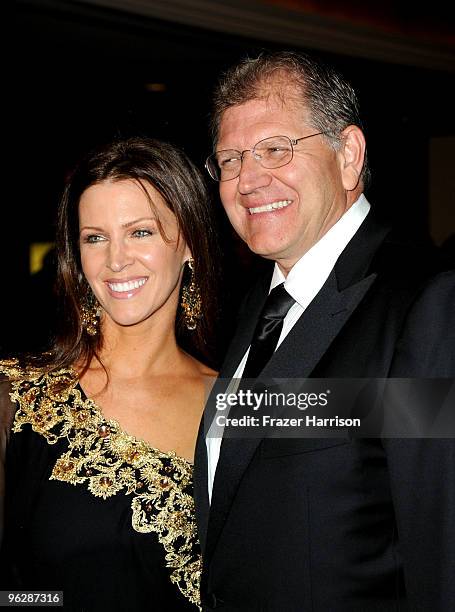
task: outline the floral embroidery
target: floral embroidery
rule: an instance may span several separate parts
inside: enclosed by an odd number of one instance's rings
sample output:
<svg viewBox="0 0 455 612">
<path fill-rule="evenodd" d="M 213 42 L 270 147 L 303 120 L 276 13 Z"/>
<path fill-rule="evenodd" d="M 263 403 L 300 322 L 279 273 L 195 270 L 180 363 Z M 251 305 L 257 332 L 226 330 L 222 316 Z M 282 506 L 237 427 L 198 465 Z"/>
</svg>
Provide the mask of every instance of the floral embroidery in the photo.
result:
<svg viewBox="0 0 455 612">
<path fill-rule="evenodd" d="M 15 359 L 0 361 L 0 372 L 6 373 L 12 384 L 11 400 L 18 404 L 12 431 L 18 434 L 27 423 L 51 445 L 63 438 L 68 439 L 68 449 L 58 458 L 50 478 L 74 485 L 84 484 L 94 496 L 106 499 L 123 491 L 125 495 L 132 494 L 132 527 L 140 533 L 156 533 L 159 541 L 164 548 L 167 567 L 171 569 L 170 579 L 192 603 L 200 606 L 199 586 L 201 573 L 201 565 L 194 514 L 194 502 L 191 494 L 192 480 L 192 467 L 187 461 L 172 452 L 164 453 L 152 448 L 144 442 L 126 434 L 115 420 L 106 420 L 92 400 L 82 397 L 75 371 L 64 369 L 48 373 L 37 370 L 22 370 Z"/>
</svg>

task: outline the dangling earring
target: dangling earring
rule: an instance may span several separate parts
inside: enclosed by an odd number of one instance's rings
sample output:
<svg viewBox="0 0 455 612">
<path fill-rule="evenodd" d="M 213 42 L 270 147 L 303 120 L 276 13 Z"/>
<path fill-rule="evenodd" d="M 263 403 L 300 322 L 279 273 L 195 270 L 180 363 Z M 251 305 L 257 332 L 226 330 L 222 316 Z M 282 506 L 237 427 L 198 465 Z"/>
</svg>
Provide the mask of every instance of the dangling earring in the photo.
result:
<svg viewBox="0 0 455 612">
<path fill-rule="evenodd" d="M 85 299 L 81 306 L 81 318 L 82 326 L 90 336 L 96 336 L 98 332 L 99 320 L 101 314 L 101 310 L 97 301 L 91 290 L 89 290 Z"/>
<path fill-rule="evenodd" d="M 194 260 L 190 259 L 187 263 L 191 271 L 191 276 L 189 284 L 184 285 L 182 291 L 182 298 L 181 303 L 184 313 L 184 322 L 188 330 L 192 331 L 196 329 L 198 320 L 202 317 L 201 307 L 202 307 L 201 295 L 198 287 L 195 282 L 194 265 Z"/>
</svg>

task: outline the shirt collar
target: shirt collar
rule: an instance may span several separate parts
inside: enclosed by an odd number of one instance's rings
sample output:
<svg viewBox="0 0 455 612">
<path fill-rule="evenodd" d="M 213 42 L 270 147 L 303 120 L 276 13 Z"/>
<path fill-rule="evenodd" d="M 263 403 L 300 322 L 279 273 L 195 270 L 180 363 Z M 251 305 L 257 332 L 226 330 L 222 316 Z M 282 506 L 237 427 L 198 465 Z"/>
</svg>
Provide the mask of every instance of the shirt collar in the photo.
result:
<svg viewBox="0 0 455 612">
<path fill-rule="evenodd" d="M 355 234 L 365 219 L 370 209 L 370 204 L 362 193 L 358 199 L 311 249 L 306 252 L 296 263 L 285 278 L 277 263 L 275 265 L 270 287 L 270 291 L 279 284 L 284 282 L 285 287 L 288 292 L 303 308 L 307 307 L 309 302 L 313 299 L 326 280 L 343 250 Z"/>
</svg>

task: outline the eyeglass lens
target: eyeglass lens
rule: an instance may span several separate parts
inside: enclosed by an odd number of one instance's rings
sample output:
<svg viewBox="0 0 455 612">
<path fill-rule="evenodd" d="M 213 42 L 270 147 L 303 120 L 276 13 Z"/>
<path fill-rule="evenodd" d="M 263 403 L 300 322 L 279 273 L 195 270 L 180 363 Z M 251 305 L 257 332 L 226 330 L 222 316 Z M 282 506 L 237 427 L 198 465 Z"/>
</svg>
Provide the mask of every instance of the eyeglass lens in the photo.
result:
<svg viewBox="0 0 455 612">
<path fill-rule="evenodd" d="M 293 150 L 291 140 L 284 136 L 278 136 L 265 139 L 257 143 L 251 152 L 255 159 L 264 167 L 270 169 L 277 168 L 290 162 L 293 155 Z M 208 159 L 208 168 L 214 179 L 222 181 L 237 177 L 240 173 L 242 158 L 246 151 L 242 153 L 236 150 L 224 150 L 215 153 Z"/>
</svg>

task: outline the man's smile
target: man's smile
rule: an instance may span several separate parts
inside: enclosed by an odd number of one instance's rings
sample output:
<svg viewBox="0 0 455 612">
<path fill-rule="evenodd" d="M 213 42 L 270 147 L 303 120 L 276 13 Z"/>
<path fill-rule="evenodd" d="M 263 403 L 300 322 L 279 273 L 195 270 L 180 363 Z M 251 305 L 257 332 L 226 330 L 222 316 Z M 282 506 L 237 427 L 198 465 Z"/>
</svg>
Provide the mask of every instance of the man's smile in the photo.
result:
<svg viewBox="0 0 455 612">
<path fill-rule="evenodd" d="M 292 200 L 281 200 L 255 207 L 248 208 L 249 214 L 251 215 L 266 212 L 272 212 L 272 211 L 284 208 L 288 206 L 292 203 Z"/>
</svg>

